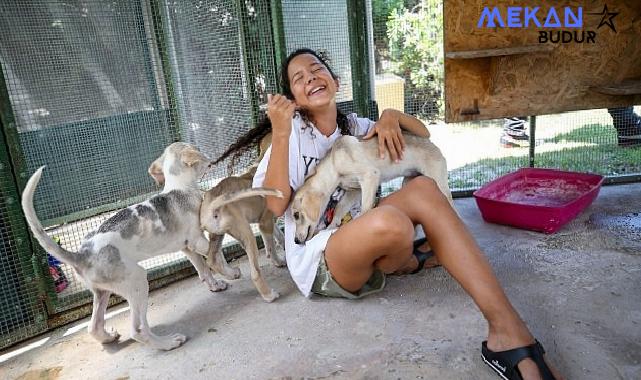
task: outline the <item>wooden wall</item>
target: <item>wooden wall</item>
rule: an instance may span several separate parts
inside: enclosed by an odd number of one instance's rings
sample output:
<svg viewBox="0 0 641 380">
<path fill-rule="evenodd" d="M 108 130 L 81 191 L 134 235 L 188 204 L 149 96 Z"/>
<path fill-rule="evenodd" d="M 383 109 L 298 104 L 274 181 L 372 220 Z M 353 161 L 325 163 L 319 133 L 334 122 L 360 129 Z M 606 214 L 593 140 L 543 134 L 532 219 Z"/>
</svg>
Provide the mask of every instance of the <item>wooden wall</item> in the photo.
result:
<svg viewBox="0 0 641 380">
<path fill-rule="evenodd" d="M 446 122 L 556 113 L 564 111 L 641 104 L 641 0 L 565 1 L 539 0 L 535 1 L 483 0 L 444 0 L 445 42 L 445 78 Z M 553 6 L 563 18 L 563 7 L 583 7 L 583 28 L 540 29 L 536 27 L 522 28 L 478 28 L 477 24 L 485 6 L 498 6 L 504 19 L 509 5 L 514 6 L 541 6 L 536 16 L 543 22 L 548 9 Z M 539 43 L 539 30 L 569 30 L 578 32 L 592 30 L 596 32 L 595 43 Z M 605 3 L 608 7 L 608 12 L 619 12 L 612 20 L 617 32 L 604 25 L 598 29 L 602 16 L 587 13 L 602 13 Z"/>
</svg>

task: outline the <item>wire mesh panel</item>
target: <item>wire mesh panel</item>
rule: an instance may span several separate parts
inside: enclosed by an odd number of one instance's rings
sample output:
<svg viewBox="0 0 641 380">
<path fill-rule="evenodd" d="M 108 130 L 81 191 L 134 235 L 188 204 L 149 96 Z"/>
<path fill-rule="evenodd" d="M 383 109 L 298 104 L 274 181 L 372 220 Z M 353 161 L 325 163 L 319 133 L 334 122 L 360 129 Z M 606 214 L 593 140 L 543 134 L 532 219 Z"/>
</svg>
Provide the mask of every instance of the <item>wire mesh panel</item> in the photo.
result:
<svg viewBox="0 0 641 380">
<path fill-rule="evenodd" d="M 29 245 L 29 237 L 19 207 L 18 193 L 14 183 L 8 153 L 5 149 L 4 141 L 0 140 L 0 274 L 0 348 L 32 336 L 46 329 L 46 311 L 43 304 L 40 300 L 40 293 L 35 271 L 31 259 L 31 249 Z"/>
<path fill-rule="evenodd" d="M 84 2 L 75 4 L 61 1 L 9 1 L 2 4 L 0 27 L 3 37 L 0 45 L 3 67 L 25 159 L 26 171 L 31 174 L 39 165 L 47 164 L 48 168 L 37 196 L 39 216 L 56 222 L 62 216 L 101 205 L 124 200 L 134 195 L 153 190 L 152 182 L 143 176 L 130 174 L 144 173 L 151 157 L 170 140 L 166 111 L 162 106 L 149 51 L 141 4 L 137 2 Z"/>
<path fill-rule="evenodd" d="M 45 226 L 50 226 L 49 233 L 67 249 L 76 250 L 85 234 L 93 230 L 109 215 L 104 213 L 133 203 L 156 189 L 146 172 L 148 166 L 176 136 L 162 81 L 162 71 L 153 44 L 155 35 L 150 22 L 150 12 L 146 3 L 125 1 L 115 2 L 94 1 L 80 2 L 50 1 L 4 1 L 0 6 L 0 60 L 20 146 L 12 162 L 22 184 L 40 165 L 47 165 L 35 199 L 36 209 Z M 37 264 L 44 274 L 45 283 L 52 296 L 52 312 L 60 311 L 89 301 L 88 295 L 71 270 L 44 253 L 36 246 Z M 59 273 L 49 275 L 50 267 Z"/>
<path fill-rule="evenodd" d="M 601 109 L 571 112 L 553 115 L 536 116 L 536 128 L 534 132 L 535 148 L 535 155 L 534 160 L 535 166 L 577 171 L 591 172 L 608 176 L 614 176 L 635 175 L 641 173 L 641 106 L 612 109 Z"/>
<path fill-rule="evenodd" d="M 184 140 L 197 144 L 209 157 L 216 158 L 243 133 L 255 126 L 258 116 L 258 103 L 266 103 L 266 93 L 276 91 L 274 55 L 269 2 L 265 0 L 253 1 L 221 0 L 215 1 L 195 1 L 165 2 L 164 7 L 169 50 L 178 101 L 179 118 Z M 208 178 L 219 178 L 225 174 L 225 166 L 221 165 L 214 169 Z M 251 156 L 241 161 L 241 166 L 246 166 Z"/>
<path fill-rule="evenodd" d="M 347 5 L 346 0 L 331 0 L 327 1 L 317 0 L 300 1 L 292 0 L 282 0 L 282 14 L 286 47 L 287 54 L 299 48 L 310 48 L 320 53 L 329 63 L 333 71 L 339 78 L 340 87 L 336 97 L 337 103 L 341 104 L 346 113 L 353 111 L 352 75 L 350 55 L 352 51 L 350 47 Z"/>
</svg>

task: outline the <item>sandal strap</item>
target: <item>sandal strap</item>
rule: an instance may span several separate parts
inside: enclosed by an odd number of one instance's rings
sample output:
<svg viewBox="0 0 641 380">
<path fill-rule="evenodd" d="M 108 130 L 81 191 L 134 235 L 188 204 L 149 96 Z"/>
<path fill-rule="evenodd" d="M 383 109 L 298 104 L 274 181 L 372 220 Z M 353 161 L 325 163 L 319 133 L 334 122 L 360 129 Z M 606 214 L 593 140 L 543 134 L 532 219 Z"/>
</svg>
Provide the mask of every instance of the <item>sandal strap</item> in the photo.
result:
<svg viewBox="0 0 641 380">
<path fill-rule="evenodd" d="M 554 376 L 544 360 L 545 351 L 542 345 L 536 339 L 534 344 L 509 350 L 497 352 L 491 351 L 487 346 L 487 340 L 482 343 L 482 350 L 483 356 L 496 371 L 498 367 L 507 379 L 522 379 L 517 367 L 522 360 L 529 358 L 533 360 L 537 366 L 544 380 L 555 380 Z"/>
<path fill-rule="evenodd" d="M 426 238 L 422 238 L 417 240 L 413 242 L 413 255 L 417 258 L 418 264 L 417 268 L 409 274 L 415 274 L 419 272 L 424 269 L 425 262 L 430 258 L 434 256 L 434 254 L 432 250 L 425 252 L 418 250 L 418 247 L 424 244 L 427 240 Z"/>
<path fill-rule="evenodd" d="M 423 270 L 425 265 L 425 262 L 430 258 L 434 256 L 434 254 L 432 250 L 431 250 L 427 252 L 423 252 L 416 249 L 415 249 L 413 253 L 417 259 L 418 263 L 418 264 L 417 268 L 413 271 L 409 273 L 411 274 L 415 274 Z"/>
</svg>

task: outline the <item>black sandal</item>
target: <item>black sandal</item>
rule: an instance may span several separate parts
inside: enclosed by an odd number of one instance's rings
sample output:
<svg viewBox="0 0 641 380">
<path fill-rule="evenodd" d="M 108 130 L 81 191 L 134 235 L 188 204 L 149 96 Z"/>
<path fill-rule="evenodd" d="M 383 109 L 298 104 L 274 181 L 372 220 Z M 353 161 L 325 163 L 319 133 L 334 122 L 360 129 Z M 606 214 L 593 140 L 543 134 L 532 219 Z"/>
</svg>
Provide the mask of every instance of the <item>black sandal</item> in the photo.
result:
<svg viewBox="0 0 641 380">
<path fill-rule="evenodd" d="M 534 344 L 509 350 L 497 352 L 491 351 L 487 346 L 487 341 L 482 341 L 482 357 L 484 362 L 489 366 L 502 378 L 506 380 L 522 380 L 522 377 L 517 367 L 518 363 L 524 359 L 529 358 L 533 360 L 537 366 L 544 380 L 555 380 L 555 379 L 550 369 L 545 362 L 543 355 L 545 351 L 543 347 L 536 339 Z"/>
<path fill-rule="evenodd" d="M 418 250 L 418 246 L 419 247 L 424 244 L 427 240 L 426 238 L 422 238 L 417 240 L 413 242 L 413 255 L 417 257 L 418 264 L 417 268 L 409 274 L 415 274 L 419 272 L 424 269 L 425 262 L 430 258 L 434 256 L 433 250 L 425 252 Z"/>
</svg>

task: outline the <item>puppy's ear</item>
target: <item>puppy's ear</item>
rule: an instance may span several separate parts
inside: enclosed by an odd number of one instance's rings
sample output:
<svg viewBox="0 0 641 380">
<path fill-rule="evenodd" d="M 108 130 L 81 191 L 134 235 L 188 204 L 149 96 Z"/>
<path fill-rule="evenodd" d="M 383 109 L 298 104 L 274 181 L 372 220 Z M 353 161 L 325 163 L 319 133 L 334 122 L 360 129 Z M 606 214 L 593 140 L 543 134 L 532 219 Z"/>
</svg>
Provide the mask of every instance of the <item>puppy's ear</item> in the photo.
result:
<svg viewBox="0 0 641 380">
<path fill-rule="evenodd" d="M 157 185 L 163 186 L 165 182 L 165 179 L 163 171 L 162 166 L 164 159 L 164 154 L 151 164 L 148 170 L 149 175 L 153 178 Z"/>
<path fill-rule="evenodd" d="M 202 161 L 206 160 L 206 159 L 203 154 L 196 150 L 190 149 L 186 149 L 181 152 L 181 156 L 180 158 L 183 164 L 187 165 L 187 166 L 191 167 Z"/>
<path fill-rule="evenodd" d="M 321 206 L 320 202 L 321 198 L 321 194 L 311 191 L 307 193 L 302 201 L 302 206 L 304 210 L 305 215 L 306 215 L 311 219 L 316 221 L 320 219 L 321 214 L 325 210 L 321 210 Z"/>
</svg>

